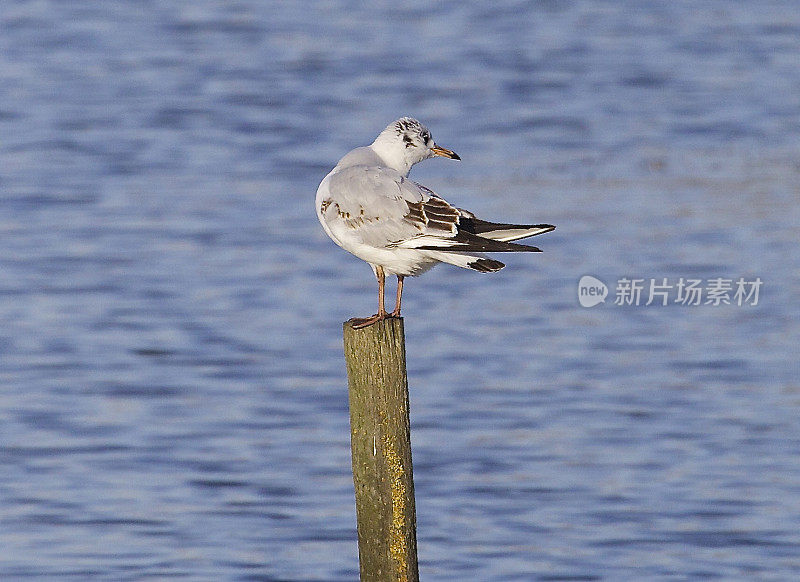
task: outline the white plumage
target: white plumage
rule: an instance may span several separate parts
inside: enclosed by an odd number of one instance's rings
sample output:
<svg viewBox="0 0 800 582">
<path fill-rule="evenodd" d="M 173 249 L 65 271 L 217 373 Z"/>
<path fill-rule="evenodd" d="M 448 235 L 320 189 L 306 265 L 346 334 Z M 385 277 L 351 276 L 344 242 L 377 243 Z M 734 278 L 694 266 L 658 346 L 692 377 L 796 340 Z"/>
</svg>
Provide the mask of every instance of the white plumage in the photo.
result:
<svg viewBox="0 0 800 582">
<path fill-rule="evenodd" d="M 354 327 L 363 327 L 388 316 L 399 317 L 403 277 L 419 275 L 440 262 L 484 272 L 497 271 L 504 263 L 485 257 L 484 252 L 539 252 L 538 248 L 508 242 L 554 230 L 552 225 L 520 225 L 492 223 L 478 219 L 470 212 L 454 207 L 431 190 L 407 178 L 412 165 L 436 155 L 460 160 L 454 152 L 436 145 L 425 127 L 415 119 L 404 117 L 390 124 L 371 145 L 357 148 L 346 154 L 320 184 L 316 196 L 316 210 L 323 228 L 336 244 L 371 265 L 379 282 L 379 311 L 374 316 L 354 321 Z M 384 306 L 385 273 L 398 276 L 398 290 L 395 310 L 389 315 Z"/>
</svg>

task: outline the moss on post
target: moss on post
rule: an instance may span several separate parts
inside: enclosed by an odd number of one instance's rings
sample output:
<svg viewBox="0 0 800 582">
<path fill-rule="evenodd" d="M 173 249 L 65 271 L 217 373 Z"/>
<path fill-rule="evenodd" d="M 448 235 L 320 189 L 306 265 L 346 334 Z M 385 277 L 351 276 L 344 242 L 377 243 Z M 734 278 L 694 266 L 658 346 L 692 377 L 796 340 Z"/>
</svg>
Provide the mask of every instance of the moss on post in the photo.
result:
<svg viewBox="0 0 800 582">
<path fill-rule="evenodd" d="M 356 501 L 361 582 L 386 581 L 418 582 L 415 504 L 410 440 L 408 388 L 406 370 L 403 319 L 388 318 L 362 329 L 353 329 L 349 322 L 344 323 L 344 347 L 349 385 L 352 461 Z"/>
</svg>

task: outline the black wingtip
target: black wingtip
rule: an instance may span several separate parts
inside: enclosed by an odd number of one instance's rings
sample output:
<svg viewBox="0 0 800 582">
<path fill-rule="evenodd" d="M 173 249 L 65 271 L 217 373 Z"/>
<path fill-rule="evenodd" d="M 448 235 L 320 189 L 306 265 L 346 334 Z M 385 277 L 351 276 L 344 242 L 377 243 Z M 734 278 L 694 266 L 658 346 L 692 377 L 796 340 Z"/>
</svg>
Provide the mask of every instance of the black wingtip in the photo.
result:
<svg viewBox="0 0 800 582">
<path fill-rule="evenodd" d="M 468 215 L 462 210 L 459 219 L 459 229 L 480 236 L 500 230 L 510 230 L 523 231 L 537 229 L 539 231 L 531 234 L 523 234 L 518 238 L 527 238 L 533 236 L 537 236 L 555 230 L 555 225 L 547 224 L 529 224 L 495 223 L 479 219 L 473 215 Z"/>
<path fill-rule="evenodd" d="M 495 240 L 478 236 L 462 229 L 459 229 L 456 235 L 435 245 L 427 245 L 415 247 L 421 250 L 442 250 L 466 252 L 543 252 L 539 248 L 531 246 Z"/>
</svg>

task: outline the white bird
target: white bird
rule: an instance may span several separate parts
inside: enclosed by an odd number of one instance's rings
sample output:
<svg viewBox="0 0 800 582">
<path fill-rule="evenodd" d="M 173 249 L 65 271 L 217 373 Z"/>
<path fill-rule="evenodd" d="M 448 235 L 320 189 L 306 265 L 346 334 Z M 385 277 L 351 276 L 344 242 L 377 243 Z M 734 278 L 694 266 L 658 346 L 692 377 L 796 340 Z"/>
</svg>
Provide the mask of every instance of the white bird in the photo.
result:
<svg viewBox="0 0 800 582">
<path fill-rule="evenodd" d="M 319 185 L 316 196 L 316 212 L 324 230 L 337 245 L 370 264 L 378 280 L 379 292 L 379 311 L 371 317 L 351 320 L 354 328 L 361 328 L 388 317 L 399 317 L 404 277 L 419 275 L 441 262 L 482 272 L 493 272 L 505 267 L 503 263 L 484 256 L 483 252 L 542 252 L 538 248 L 508 242 L 552 231 L 555 227 L 548 224 L 522 225 L 488 222 L 477 218 L 470 212 L 453 206 L 433 191 L 407 178 L 411 166 L 434 155 L 460 160 L 456 153 L 435 144 L 427 128 L 414 118 L 404 117 L 389 124 L 369 146 L 356 148 L 345 155 Z M 386 274 L 398 276 L 395 310 L 388 314 L 383 303 Z"/>
</svg>

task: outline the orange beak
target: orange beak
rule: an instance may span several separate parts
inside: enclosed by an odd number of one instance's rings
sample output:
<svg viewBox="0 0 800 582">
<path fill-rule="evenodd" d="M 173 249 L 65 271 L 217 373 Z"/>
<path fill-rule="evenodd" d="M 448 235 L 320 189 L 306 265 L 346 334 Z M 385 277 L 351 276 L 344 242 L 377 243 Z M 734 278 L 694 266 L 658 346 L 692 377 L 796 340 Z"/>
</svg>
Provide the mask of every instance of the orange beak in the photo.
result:
<svg viewBox="0 0 800 582">
<path fill-rule="evenodd" d="M 461 160 L 460 156 L 451 150 L 444 148 L 434 144 L 432 150 L 435 155 L 457 160 Z"/>
</svg>

